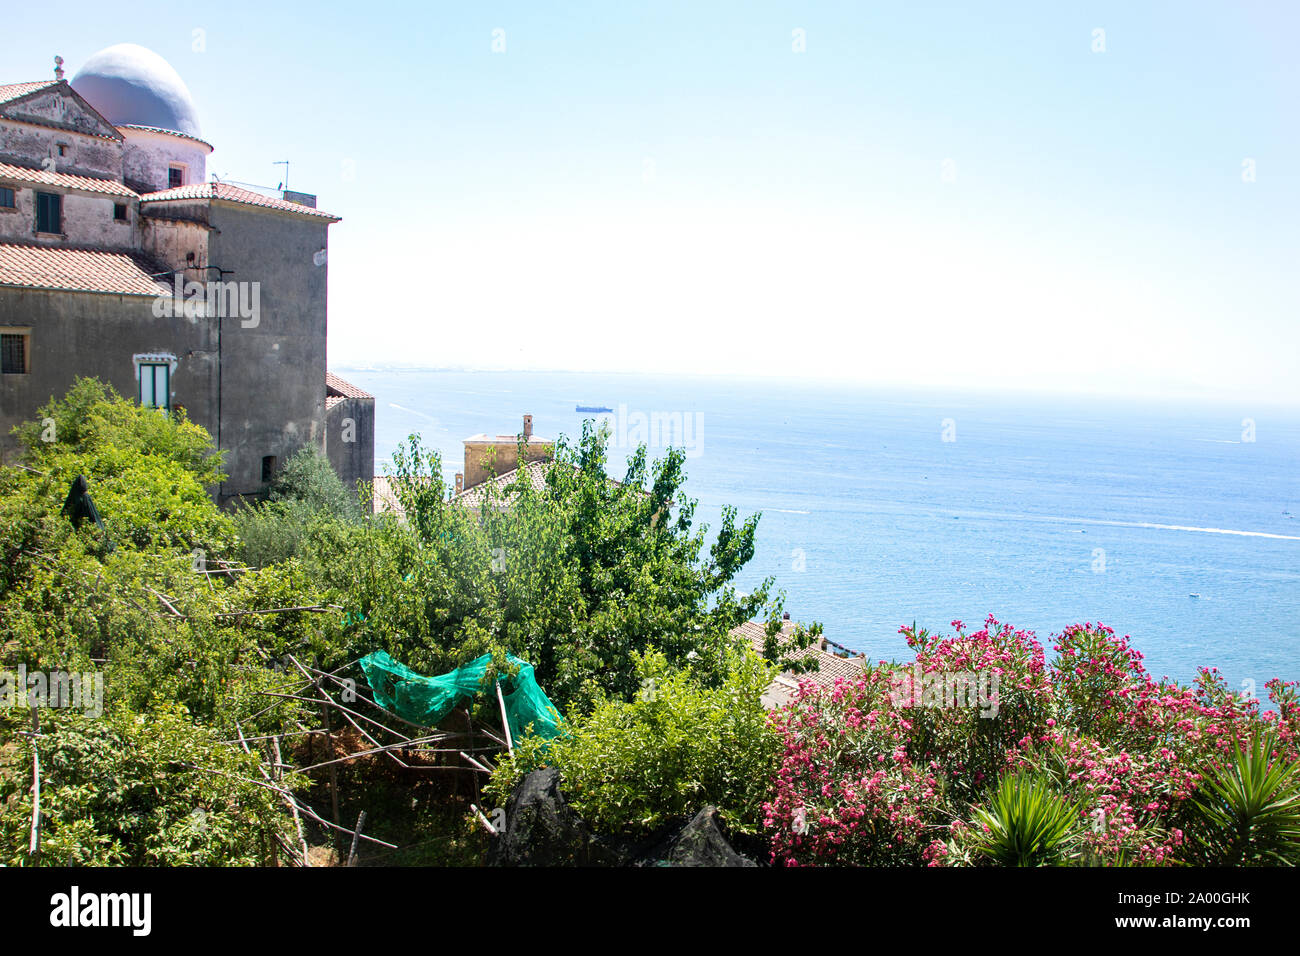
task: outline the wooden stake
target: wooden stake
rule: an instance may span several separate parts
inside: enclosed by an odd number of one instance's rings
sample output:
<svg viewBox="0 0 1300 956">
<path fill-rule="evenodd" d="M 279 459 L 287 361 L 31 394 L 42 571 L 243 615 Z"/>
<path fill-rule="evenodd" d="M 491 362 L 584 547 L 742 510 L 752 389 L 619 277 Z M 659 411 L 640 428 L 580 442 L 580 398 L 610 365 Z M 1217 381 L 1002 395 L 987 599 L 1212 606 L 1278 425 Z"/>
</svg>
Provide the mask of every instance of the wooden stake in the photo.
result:
<svg viewBox="0 0 1300 956">
<path fill-rule="evenodd" d="M 296 801 L 289 801 L 298 836 L 302 849 L 303 867 L 310 867 L 308 847 L 305 837 L 300 815 L 298 811 Z M 276 775 L 276 782 L 282 782 L 282 772 L 279 768 L 282 764 L 282 759 L 279 738 L 273 736 L 272 741 L 277 766 Z"/>
<path fill-rule="evenodd" d="M 329 765 L 330 773 L 330 789 L 333 821 L 337 826 L 340 822 L 337 763 L 332 760 Z M 324 729 L 326 729 L 330 755 L 332 759 L 335 754 L 334 740 L 331 728 L 330 713 L 329 706 L 322 701 L 321 710 Z M 321 692 L 319 680 L 316 684 L 317 693 Z"/>
<path fill-rule="evenodd" d="M 357 847 L 359 838 L 366 819 L 366 813 L 364 810 L 360 812 L 353 838 L 347 864 L 348 868 L 356 866 L 357 856 Z"/>
<path fill-rule="evenodd" d="M 40 772 L 38 742 L 39 732 L 39 710 L 35 707 L 31 707 L 33 760 L 33 802 L 29 854 L 34 862 L 39 858 L 40 844 Z"/>
<path fill-rule="evenodd" d="M 486 773 L 491 774 L 493 771 L 472 757 L 464 751 L 459 751 L 459 755 L 476 768 Z"/>
<path fill-rule="evenodd" d="M 479 820 L 487 830 L 490 833 L 494 836 L 501 836 L 496 829 L 482 812 L 477 805 L 471 803 L 471 808 L 474 812 Z"/>
<path fill-rule="evenodd" d="M 512 737 L 509 725 L 507 712 L 499 679 L 495 685 L 502 716 L 507 748 L 509 753 L 513 756 L 513 746 Z"/>
</svg>

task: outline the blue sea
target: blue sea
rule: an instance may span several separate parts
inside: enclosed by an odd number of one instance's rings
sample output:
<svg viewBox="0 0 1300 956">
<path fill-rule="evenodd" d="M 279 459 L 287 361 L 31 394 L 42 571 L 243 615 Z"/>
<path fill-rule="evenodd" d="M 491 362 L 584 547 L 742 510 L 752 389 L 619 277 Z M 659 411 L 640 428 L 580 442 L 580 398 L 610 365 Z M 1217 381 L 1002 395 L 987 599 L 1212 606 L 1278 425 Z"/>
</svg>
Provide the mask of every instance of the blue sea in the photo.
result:
<svg viewBox="0 0 1300 956">
<path fill-rule="evenodd" d="M 688 447 L 686 491 L 699 502 L 697 518 L 716 528 L 723 505 L 734 505 L 742 517 L 761 512 L 755 555 L 737 585 L 746 590 L 772 575 L 794 619 L 822 622 L 826 637 L 875 659 L 903 658 L 908 650 L 897 629 L 907 623 L 945 631 L 954 618 L 975 626 L 988 615 L 1035 632 L 1051 657 L 1051 636 L 1073 622 L 1102 622 L 1131 637 L 1154 675 L 1190 681 L 1200 666 L 1218 667 L 1234 689 L 1263 691 L 1268 678 L 1300 679 L 1300 409 L 1226 402 L 1132 402 L 1119 399 L 844 387 L 807 383 L 549 372 L 476 372 L 343 368 L 339 374 L 375 395 L 377 472 L 412 431 L 441 453 L 447 481 L 462 467 L 464 438 L 477 433 L 516 433 L 524 413 L 533 414 L 535 435 L 577 438 L 586 417 L 609 421 L 618 442 L 646 438 L 653 458 L 669 443 Z M 577 404 L 611 407 L 613 414 L 578 414 Z M 613 447 L 617 478 L 630 448 Z"/>
</svg>

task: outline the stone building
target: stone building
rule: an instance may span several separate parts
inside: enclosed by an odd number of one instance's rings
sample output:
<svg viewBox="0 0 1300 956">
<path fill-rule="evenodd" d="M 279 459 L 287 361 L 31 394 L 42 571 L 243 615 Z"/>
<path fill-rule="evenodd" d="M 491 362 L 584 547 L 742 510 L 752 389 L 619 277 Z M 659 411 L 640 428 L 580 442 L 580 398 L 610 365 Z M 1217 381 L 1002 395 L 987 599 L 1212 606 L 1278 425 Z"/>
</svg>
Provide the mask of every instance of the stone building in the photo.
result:
<svg viewBox="0 0 1300 956">
<path fill-rule="evenodd" d="M 510 435 L 477 434 L 463 440 L 464 470 L 455 473 L 452 500 L 466 507 L 477 508 L 481 506 L 488 489 L 492 488 L 497 500 L 508 507 L 511 499 L 505 491 L 523 478 L 537 491 L 544 487 L 547 468 L 554 456 L 555 440 L 533 435 L 532 414 L 524 414 L 521 433 Z M 392 477 L 378 474 L 374 479 L 372 508 L 376 512 L 390 512 L 404 519 L 404 514 Z M 520 466 L 519 455 L 522 447 L 524 462 Z"/>
<path fill-rule="evenodd" d="M 795 699 L 801 681 L 808 680 L 823 688 L 833 689 L 837 681 L 854 681 L 866 672 L 868 663 L 864 655 L 852 653 L 849 649 L 821 637 L 811 646 L 791 653 L 788 646 L 794 634 L 796 625 L 787 618 L 777 638 L 778 648 L 796 660 L 814 659 L 818 665 L 813 671 L 797 674 L 788 671 L 777 674 L 761 698 L 764 708 L 772 709 L 784 706 Z M 748 643 L 757 655 L 763 655 L 766 636 L 765 623 L 751 620 L 733 629 L 729 634 Z"/>
<path fill-rule="evenodd" d="M 460 494 L 492 478 L 510 473 L 520 466 L 519 458 L 521 447 L 525 460 L 523 464 L 548 460 L 554 455 L 554 441 L 534 435 L 532 429 L 532 414 L 524 414 L 522 432 L 512 435 L 490 435 L 482 433 L 464 439 L 464 472 L 456 474 L 455 492 Z"/>
<path fill-rule="evenodd" d="M 10 461 L 16 452 L 10 430 L 82 376 L 96 376 L 145 405 L 168 411 L 184 408 L 190 419 L 206 428 L 226 455 L 227 480 L 213 493 L 221 503 L 262 492 L 282 462 L 304 445 L 319 447 L 347 483 L 373 476 L 374 400 L 326 370 L 328 227 L 340 219 L 317 208 L 310 194 L 262 192 L 207 178 L 206 161 L 214 147 L 202 139 L 196 110 L 185 84 L 165 60 L 142 47 L 124 43 L 93 55 L 69 83 L 59 67 L 53 80 L 0 85 L 0 455 Z"/>
</svg>

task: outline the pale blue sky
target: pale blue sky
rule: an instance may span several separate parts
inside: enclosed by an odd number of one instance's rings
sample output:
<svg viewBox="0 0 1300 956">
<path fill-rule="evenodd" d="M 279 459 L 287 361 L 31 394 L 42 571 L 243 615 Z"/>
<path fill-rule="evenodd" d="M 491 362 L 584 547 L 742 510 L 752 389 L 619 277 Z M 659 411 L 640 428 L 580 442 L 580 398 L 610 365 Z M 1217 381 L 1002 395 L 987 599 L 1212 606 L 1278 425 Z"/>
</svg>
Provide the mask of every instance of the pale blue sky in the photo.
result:
<svg viewBox="0 0 1300 956">
<path fill-rule="evenodd" d="M 46 77 L 58 52 L 72 75 L 92 52 L 116 42 L 137 42 L 167 57 L 193 91 L 205 137 L 217 147 L 208 168 L 226 178 L 274 186 L 282 175 L 274 160 L 291 159 L 290 183 L 344 218 L 331 231 L 330 362 L 705 372 L 940 383 L 1300 401 L 1300 237 L 1300 14 L 1294 4 L 1110 3 L 707 3 L 133 4 L 128 18 L 116 7 L 70 0 L 57 15 L 28 3 L 8 12 L 4 82 Z M 804 30 L 807 52 L 794 52 L 793 30 Z M 504 30 L 505 52 L 493 53 L 493 30 Z M 1092 52 L 1096 28 L 1104 30 L 1105 52 Z M 1255 182 L 1242 182 L 1245 161 L 1254 160 Z"/>
</svg>

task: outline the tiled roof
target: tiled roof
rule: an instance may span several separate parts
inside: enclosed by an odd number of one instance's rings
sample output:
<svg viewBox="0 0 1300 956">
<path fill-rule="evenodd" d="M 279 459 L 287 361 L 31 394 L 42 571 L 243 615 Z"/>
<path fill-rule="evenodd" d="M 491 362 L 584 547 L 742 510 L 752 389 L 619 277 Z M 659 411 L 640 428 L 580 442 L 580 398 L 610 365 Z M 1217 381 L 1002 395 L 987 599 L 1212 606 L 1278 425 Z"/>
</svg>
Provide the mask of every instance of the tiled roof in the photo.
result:
<svg viewBox="0 0 1300 956">
<path fill-rule="evenodd" d="M 325 380 L 327 397 L 369 399 L 373 400 L 374 396 L 353 385 L 335 374 L 327 371 Z"/>
<path fill-rule="evenodd" d="M 48 80 L 0 85 L 0 104 L 17 99 L 49 86 L 57 85 L 61 80 Z"/>
<path fill-rule="evenodd" d="M 151 273 L 157 271 L 152 264 L 137 256 L 108 250 L 55 248 L 18 243 L 0 243 L 0 285 L 61 290 L 154 296 L 170 293 L 169 287 L 151 278 Z"/>
<path fill-rule="evenodd" d="M 209 147 L 209 149 L 213 149 L 212 144 L 198 137 L 183 132 L 163 128 L 133 124 L 124 124 L 116 128 L 120 129 L 131 129 L 162 133 L 193 141 Z"/>
<path fill-rule="evenodd" d="M 390 511 L 400 516 L 405 512 L 399 502 L 390 476 L 384 475 L 375 475 L 373 479 L 373 504 L 372 509 L 375 514 L 385 511 Z"/>
<path fill-rule="evenodd" d="M 187 200 L 222 200 L 326 219 L 332 222 L 339 221 L 339 217 L 311 207 L 268 196 L 221 182 L 191 184 L 142 195 L 141 203 L 163 202 Z"/>
<path fill-rule="evenodd" d="M 783 673 L 770 685 L 767 697 L 772 704 L 779 704 L 788 701 L 800 680 L 810 679 L 820 686 L 829 688 L 834 686 L 837 679 L 852 680 L 863 673 L 866 660 L 864 656 L 844 658 L 827 652 L 815 644 L 808 648 L 793 652 L 790 656 L 797 660 L 802 660 L 811 656 L 818 660 L 818 670 L 803 674 Z M 765 625 L 761 622 L 747 622 L 730 631 L 733 635 L 746 639 L 758 654 L 762 655 L 765 641 Z M 786 621 L 778 638 L 779 645 L 787 641 L 794 631 L 794 624 Z"/>
<path fill-rule="evenodd" d="M 504 489 L 519 480 L 518 469 L 512 470 L 484 481 L 451 497 L 452 502 L 470 508 L 481 507 L 489 486 L 495 489 L 497 504 L 508 505 Z M 404 513 L 398 502 L 391 477 L 378 475 L 374 479 L 374 512 L 388 510 L 400 515 Z M 528 462 L 524 467 L 525 477 L 534 491 L 542 491 L 545 487 L 547 469 L 551 463 L 548 459 Z M 613 479 L 607 479 L 614 485 L 621 484 Z"/>
<path fill-rule="evenodd" d="M 0 162 L 0 180 L 22 182 L 104 194 L 134 199 L 139 195 L 128 187 L 117 181 L 56 172 L 44 169 L 34 169 Z"/>
<path fill-rule="evenodd" d="M 507 487 L 516 483 L 520 477 L 517 468 L 481 482 L 453 496 L 452 501 L 467 507 L 476 508 L 482 504 L 489 486 L 494 487 L 496 500 L 501 503 L 505 496 L 504 492 Z M 528 462 L 524 467 L 524 477 L 533 490 L 539 491 L 545 488 L 545 478 L 550 462 L 542 460 Z"/>
<path fill-rule="evenodd" d="M 494 444 L 507 443 L 516 444 L 522 441 L 525 444 L 550 445 L 555 444 L 555 440 L 531 434 L 526 440 L 521 434 L 499 435 L 494 436 L 484 433 L 480 433 L 463 439 L 464 444 Z"/>
<path fill-rule="evenodd" d="M 65 79 L 48 80 L 0 85 L 0 107 L 42 90 L 63 86 L 62 94 L 80 101 L 80 108 L 99 120 L 108 132 L 102 132 L 79 128 L 74 131 L 80 134 L 107 140 L 120 142 L 123 138 L 120 132 L 72 89 Z M 6 119 L 64 129 L 70 128 L 59 122 L 35 116 L 11 116 Z"/>
<path fill-rule="evenodd" d="M 376 514 L 386 511 L 391 512 L 400 519 L 405 517 L 405 512 L 398 498 L 396 487 L 396 479 L 389 475 L 374 475 L 373 480 L 372 511 Z M 422 479 L 414 479 L 417 483 L 422 480 L 429 481 L 426 477 Z"/>
</svg>

